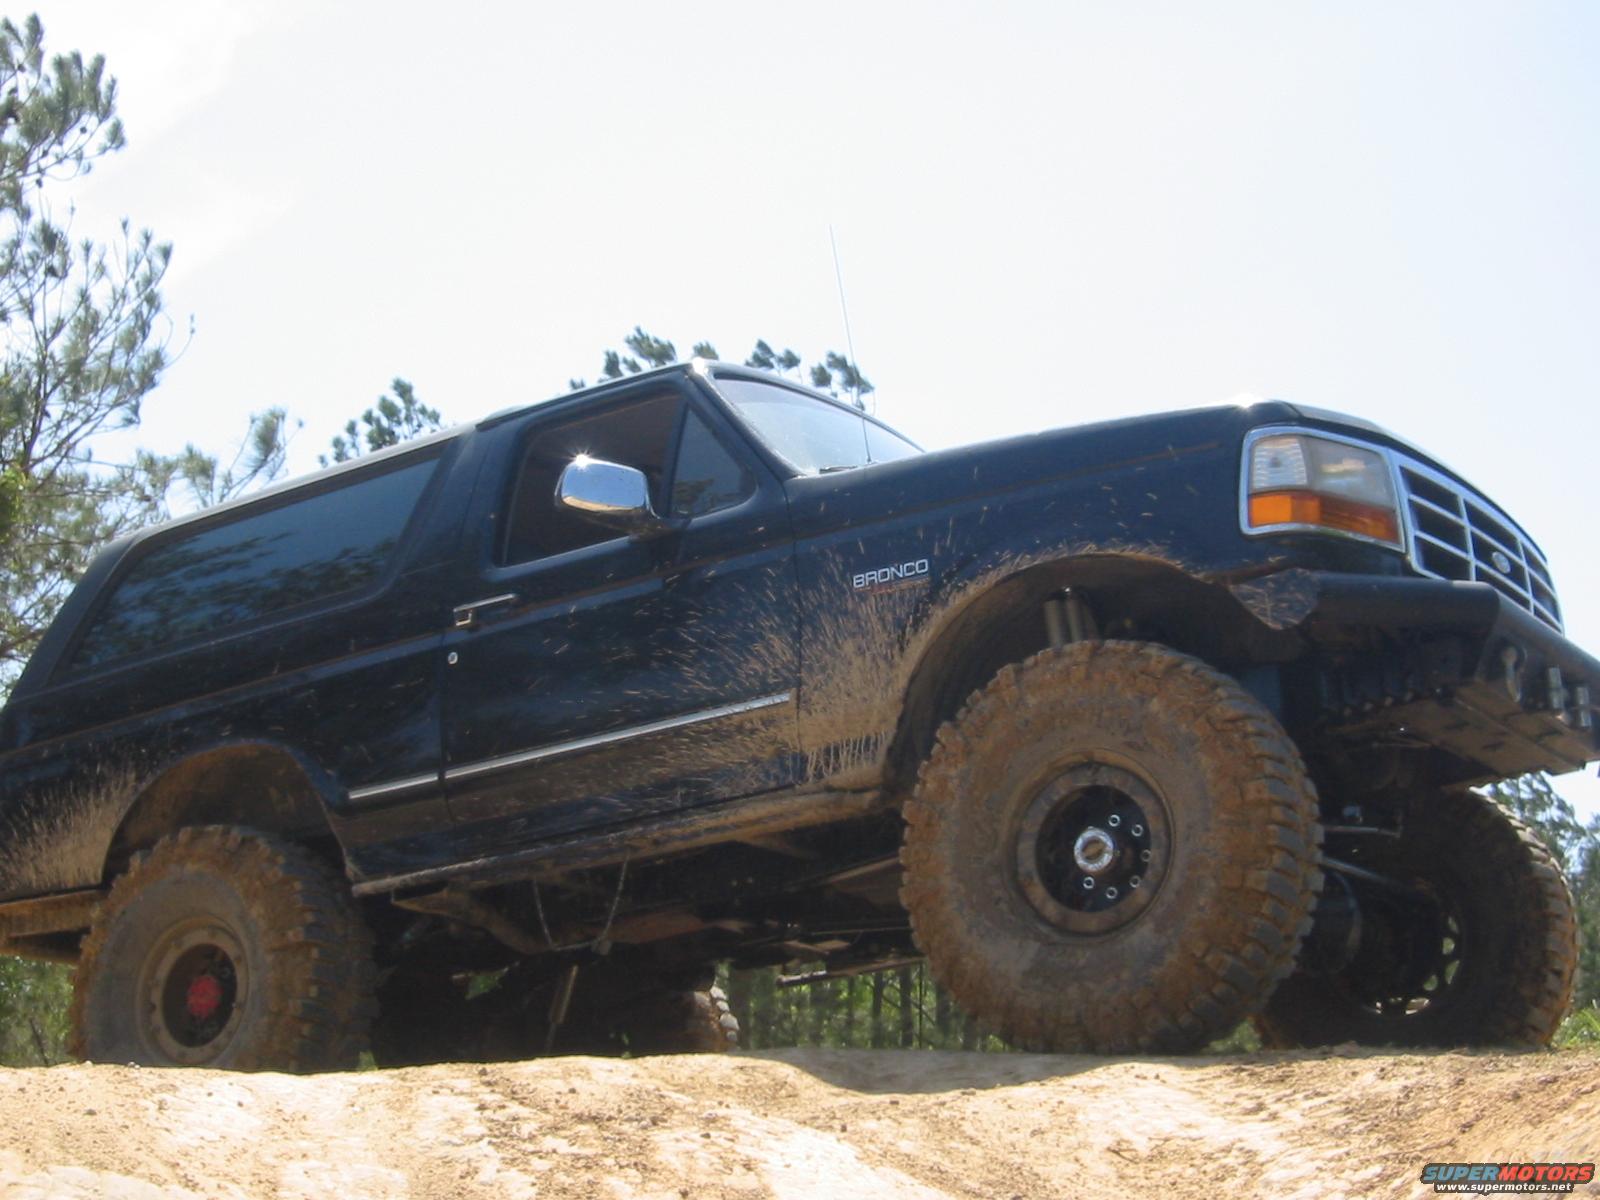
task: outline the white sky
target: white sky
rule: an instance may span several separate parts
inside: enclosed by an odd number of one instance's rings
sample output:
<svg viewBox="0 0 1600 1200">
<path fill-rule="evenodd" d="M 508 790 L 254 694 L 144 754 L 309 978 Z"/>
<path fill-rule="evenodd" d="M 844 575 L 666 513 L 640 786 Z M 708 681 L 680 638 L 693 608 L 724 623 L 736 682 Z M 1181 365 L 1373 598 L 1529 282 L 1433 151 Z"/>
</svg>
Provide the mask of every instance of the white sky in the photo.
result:
<svg viewBox="0 0 1600 1200">
<path fill-rule="evenodd" d="M 1256 393 L 1357 413 L 1415 440 L 1480 484 L 1536 535 L 1551 558 L 1574 640 L 1600 651 L 1593 493 L 1600 393 L 1600 7 L 1575 3 L 946 4 L 922 3 L 457 4 L 54 0 L 40 6 L 50 49 L 105 53 L 118 80 L 130 145 L 79 188 L 78 232 L 105 237 L 122 214 L 176 243 L 167 307 L 198 334 L 146 406 L 142 444 L 232 452 L 249 412 L 283 404 L 304 421 L 290 465 L 309 470 L 333 432 L 401 375 L 453 420 L 561 392 L 637 323 L 686 349 L 700 338 L 741 360 L 759 336 L 813 358 L 844 345 L 827 230 L 836 227 L 856 348 L 885 417 L 931 446 Z M 1592 777 L 1562 786 L 1585 810 L 1600 811 L 1600 786 Z"/>
</svg>

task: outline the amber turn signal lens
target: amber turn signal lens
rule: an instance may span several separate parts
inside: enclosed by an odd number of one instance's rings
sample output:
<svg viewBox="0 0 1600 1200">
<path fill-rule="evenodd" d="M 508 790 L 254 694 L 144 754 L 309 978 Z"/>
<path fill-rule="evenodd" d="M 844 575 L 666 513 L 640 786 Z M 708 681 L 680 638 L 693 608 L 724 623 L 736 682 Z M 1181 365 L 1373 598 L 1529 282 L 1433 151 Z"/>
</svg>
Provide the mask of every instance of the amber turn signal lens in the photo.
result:
<svg viewBox="0 0 1600 1200">
<path fill-rule="evenodd" d="M 1249 499 L 1249 522 L 1252 528 L 1290 524 L 1315 526 L 1359 534 L 1399 546 L 1400 540 L 1396 514 L 1391 510 L 1345 499 L 1302 490 L 1285 490 L 1252 495 Z"/>
</svg>

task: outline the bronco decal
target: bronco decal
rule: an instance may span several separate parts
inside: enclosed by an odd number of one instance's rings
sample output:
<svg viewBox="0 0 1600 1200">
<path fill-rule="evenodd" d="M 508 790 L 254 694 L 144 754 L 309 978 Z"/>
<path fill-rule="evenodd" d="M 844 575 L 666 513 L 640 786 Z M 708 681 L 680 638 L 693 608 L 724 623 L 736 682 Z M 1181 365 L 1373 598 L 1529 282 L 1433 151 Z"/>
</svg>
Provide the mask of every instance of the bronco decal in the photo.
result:
<svg viewBox="0 0 1600 1200">
<path fill-rule="evenodd" d="M 929 559 L 923 558 L 896 564 L 892 564 L 853 575 L 852 582 L 854 590 L 873 593 L 891 590 L 926 582 L 930 569 Z"/>
</svg>

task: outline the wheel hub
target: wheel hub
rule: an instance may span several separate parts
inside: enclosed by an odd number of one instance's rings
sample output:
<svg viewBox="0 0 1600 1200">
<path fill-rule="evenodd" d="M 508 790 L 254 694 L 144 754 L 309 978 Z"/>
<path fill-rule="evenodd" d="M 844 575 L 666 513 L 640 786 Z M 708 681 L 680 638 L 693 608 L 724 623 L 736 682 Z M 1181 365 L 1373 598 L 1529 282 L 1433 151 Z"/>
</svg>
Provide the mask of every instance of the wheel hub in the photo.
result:
<svg viewBox="0 0 1600 1200">
<path fill-rule="evenodd" d="M 195 1020 L 202 1022 L 213 1016 L 222 1003 L 224 995 L 223 986 L 213 974 L 203 974 L 195 977 L 188 987 L 185 1004 L 188 1015 Z"/>
<path fill-rule="evenodd" d="M 1051 924 L 1075 933 L 1105 933 L 1131 922 L 1147 908 L 1166 869 L 1171 844 L 1166 804 L 1154 787 L 1132 769 L 1109 763 L 1088 760 L 1065 769 L 1042 788 L 1024 811 L 1016 837 L 1016 881 L 1029 904 Z"/>
<path fill-rule="evenodd" d="M 155 1061 L 165 1060 L 185 1066 L 212 1063 L 226 1051 L 241 1021 L 249 989 L 243 949 L 231 930 L 207 918 L 178 924 L 156 940 L 146 956 L 137 997 L 140 1036 L 155 1053 Z"/>
<path fill-rule="evenodd" d="M 1440 896 L 1418 892 L 1410 898 L 1368 891 L 1363 894 L 1363 939 L 1348 971 L 1356 998 L 1367 1009 L 1389 1019 L 1410 1019 L 1444 1002 L 1453 989 L 1462 961 L 1463 930 L 1456 912 Z"/>
<path fill-rule="evenodd" d="M 1119 850 L 1116 840 L 1103 830 L 1092 826 L 1079 835 L 1073 847 L 1073 857 L 1079 869 L 1088 874 L 1097 874 L 1113 864 L 1118 856 Z"/>
</svg>

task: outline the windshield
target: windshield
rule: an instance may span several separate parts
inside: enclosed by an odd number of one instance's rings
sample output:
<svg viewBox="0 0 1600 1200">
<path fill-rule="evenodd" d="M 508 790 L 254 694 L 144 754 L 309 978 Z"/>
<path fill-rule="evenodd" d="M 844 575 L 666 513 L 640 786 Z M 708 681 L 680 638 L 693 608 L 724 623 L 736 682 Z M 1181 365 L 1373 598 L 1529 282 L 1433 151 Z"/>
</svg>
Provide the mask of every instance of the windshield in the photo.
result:
<svg viewBox="0 0 1600 1200">
<path fill-rule="evenodd" d="M 806 394 L 756 380 L 719 376 L 714 380 L 718 390 L 770 449 L 803 474 L 817 474 L 919 455 L 920 449 L 893 431 L 859 413 Z"/>
</svg>

